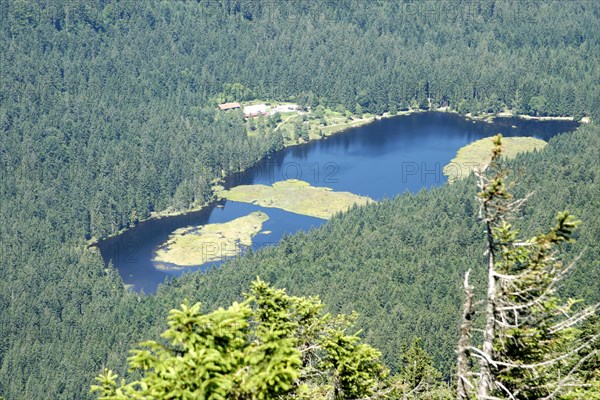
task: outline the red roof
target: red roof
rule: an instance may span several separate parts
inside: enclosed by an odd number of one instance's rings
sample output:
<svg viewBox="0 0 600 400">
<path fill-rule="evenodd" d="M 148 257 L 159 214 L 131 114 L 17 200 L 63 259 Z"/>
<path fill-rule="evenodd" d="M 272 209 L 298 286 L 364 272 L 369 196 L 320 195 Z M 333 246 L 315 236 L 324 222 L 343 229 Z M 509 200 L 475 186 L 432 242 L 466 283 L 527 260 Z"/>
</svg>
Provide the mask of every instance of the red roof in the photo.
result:
<svg viewBox="0 0 600 400">
<path fill-rule="evenodd" d="M 236 109 L 241 107 L 241 105 L 237 102 L 231 102 L 229 103 L 224 103 L 219 105 L 218 107 L 222 110 Z"/>
</svg>

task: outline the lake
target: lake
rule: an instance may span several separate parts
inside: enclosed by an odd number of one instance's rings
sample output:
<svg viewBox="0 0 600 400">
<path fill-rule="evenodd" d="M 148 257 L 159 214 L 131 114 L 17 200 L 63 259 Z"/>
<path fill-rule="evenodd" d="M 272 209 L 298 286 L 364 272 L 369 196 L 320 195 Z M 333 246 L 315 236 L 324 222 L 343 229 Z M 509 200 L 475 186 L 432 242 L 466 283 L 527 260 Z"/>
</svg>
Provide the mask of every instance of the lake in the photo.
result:
<svg viewBox="0 0 600 400">
<path fill-rule="evenodd" d="M 337 191 L 347 191 L 378 200 L 447 183 L 441 169 L 455 156 L 459 148 L 476 140 L 501 133 L 505 136 L 530 136 L 546 140 L 560 133 L 574 130 L 579 123 L 568 121 L 538 121 L 513 118 L 499 118 L 493 123 L 470 121 L 455 114 L 428 112 L 379 120 L 364 126 L 353 128 L 325 139 L 287 148 L 259 162 L 252 169 L 230 176 L 225 182 L 226 189 L 243 184 L 270 184 L 287 179 L 301 179 L 315 186 L 329 187 Z M 145 221 L 117 236 L 101 241 L 98 246 L 104 260 L 117 268 L 125 283 L 132 286 L 134 290 L 151 293 L 166 279 L 191 271 L 205 270 L 216 266 L 223 261 L 205 264 L 197 267 L 174 268 L 167 270 L 156 268 L 166 264 L 153 261 L 155 252 L 173 230 L 184 227 L 227 222 L 260 209 L 269 216 L 262 229 L 270 234 L 260 233 L 254 237 L 252 249 L 276 244 L 285 235 L 320 226 L 325 220 L 296 214 L 273 208 L 265 208 L 250 204 L 221 200 L 202 210 L 182 215 Z"/>
</svg>

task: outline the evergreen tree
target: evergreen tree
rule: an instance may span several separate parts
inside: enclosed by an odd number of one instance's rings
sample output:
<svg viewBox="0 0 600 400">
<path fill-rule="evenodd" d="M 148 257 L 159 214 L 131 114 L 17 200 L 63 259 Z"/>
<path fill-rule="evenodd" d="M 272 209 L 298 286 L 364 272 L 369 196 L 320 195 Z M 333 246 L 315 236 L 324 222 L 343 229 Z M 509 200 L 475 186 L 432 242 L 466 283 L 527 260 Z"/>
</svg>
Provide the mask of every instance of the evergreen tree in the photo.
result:
<svg viewBox="0 0 600 400">
<path fill-rule="evenodd" d="M 404 346 L 401 357 L 402 365 L 398 378 L 402 385 L 404 398 L 411 399 L 452 399 L 452 393 L 449 386 L 444 383 L 441 379 L 442 375 L 433 365 L 433 361 L 430 355 L 423 349 L 420 338 L 415 338 L 410 347 Z"/>
<path fill-rule="evenodd" d="M 141 344 L 144 349 L 134 350 L 129 360 L 130 369 L 143 373 L 141 380 L 117 383 L 118 375 L 107 369 L 97 378 L 98 384 L 92 386 L 92 391 L 97 392 L 100 399 L 225 399 L 268 399 L 286 395 L 298 398 L 312 399 L 377 398 L 394 391 L 387 378 L 388 372 L 379 360 L 380 352 L 367 344 L 363 344 L 357 334 L 344 333 L 353 323 L 355 316 L 333 316 L 322 312 L 323 305 L 317 297 L 308 298 L 288 296 L 285 291 L 274 289 L 259 279 L 252 284 L 251 291 L 240 304 L 236 302 L 226 309 L 222 308 L 208 314 L 201 314 L 199 302 L 191 306 L 184 302 L 179 310 L 171 310 L 169 317 L 169 329 L 162 334 L 166 342 L 147 341 Z"/>
</svg>

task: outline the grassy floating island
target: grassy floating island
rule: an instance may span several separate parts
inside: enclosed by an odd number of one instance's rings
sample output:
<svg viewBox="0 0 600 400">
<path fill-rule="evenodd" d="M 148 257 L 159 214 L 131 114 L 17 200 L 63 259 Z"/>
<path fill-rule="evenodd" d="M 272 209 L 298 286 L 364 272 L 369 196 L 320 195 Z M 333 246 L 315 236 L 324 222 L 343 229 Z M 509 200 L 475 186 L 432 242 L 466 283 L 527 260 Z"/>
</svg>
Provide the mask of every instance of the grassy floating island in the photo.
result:
<svg viewBox="0 0 600 400">
<path fill-rule="evenodd" d="M 238 255 L 242 247 L 246 247 L 252 245 L 252 238 L 261 231 L 263 224 L 270 218 L 263 212 L 257 211 L 225 223 L 218 223 L 201 226 L 181 228 L 173 231 L 169 238 L 156 252 L 155 261 L 173 264 L 181 267 L 201 265 L 208 262 L 217 261 L 230 257 Z M 174 268 L 167 266 L 160 266 L 157 268 L 166 269 Z"/>
<path fill-rule="evenodd" d="M 448 178 L 449 184 L 457 180 L 468 176 L 470 172 L 490 161 L 493 144 L 492 138 L 484 138 L 471 143 L 459 149 L 455 158 L 448 164 L 444 167 L 443 172 Z M 547 142 L 540 139 L 529 137 L 502 137 L 502 153 L 505 158 L 514 158 L 517 154 L 542 149 L 546 146 Z"/>
<path fill-rule="evenodd" d="M 353 204 L 363 205 L 374 201 L 368 197 L 361 196 L 348 192 L 336 192 L 329 188 L 321 187 L 315 187 L 304 181 L 292 179 L 275 183 L 271 186 L 261 185 L 242 185 L 217 193 L 219 197 L 234 201 L 243 202 L 259 205 L 263 207 L 278 208 L 291 212 L 324 219 L 328 219 L 337 213 L 347 211 Z"/>
</svg>

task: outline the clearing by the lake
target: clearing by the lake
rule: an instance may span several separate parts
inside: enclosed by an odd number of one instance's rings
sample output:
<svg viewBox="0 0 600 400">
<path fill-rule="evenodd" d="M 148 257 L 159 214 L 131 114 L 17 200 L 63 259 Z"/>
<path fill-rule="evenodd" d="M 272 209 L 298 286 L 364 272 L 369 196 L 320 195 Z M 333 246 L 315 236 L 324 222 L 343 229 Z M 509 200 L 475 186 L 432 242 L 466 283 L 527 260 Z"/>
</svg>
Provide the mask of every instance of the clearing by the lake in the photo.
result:
<svg viewBox="0 0 600 400">
<path fill-rule="evenodd" d="M 448 178 L 449 183 L 468 176 L 470 172 L 484 165 L 490 161 L 493 144 L 492 138 L 484 138 L 471 143 L 459 149 L 455 158 L 448 164 L 444 167 L 443 172 Z M 507 158 L 513 158 L 520 153 L 543 149 L 547 143 L 543 140 L 531 137 L 502 137 L 502 155 Z"/>
<path fill-rule="evenodd" d="M 169 238 L 156 252 L 154 261 L 163 262 L 180 266 L 196 266 L 213 261 L 217 261 L 240 254 L 243 247 L 251 246 L 253 237 L 261 231 L 263 223 L 270 218 L 262 211 L 257 211 L 225 223 L 218 223 L 201 226 L 180 228 L 174 231 Z M 156 268 L 168 269 L 173 268 L 165 265 Z"/>
<path fill-rule="evenodd" d="M 217 193 L 219 197 L 234 201 L 244 202 L 272 208 L 279 208 L 291 212 L 329 220 L 334 214 L 347 211 L 353 204 L 363 205 L 374 201 L 368 197 L 361 196 L 348 192 L 336 192 L 329 188 L 312 186 L 304 181 L 292 179 L 286 181 L 276 182 L 271 186 L 261 185 L 242 185 Z"/>
<path fill-rule="evenodd" d="M 265 134 L 267 126 L 271 127 L 273 131 L 281 133 L 286 147 L 306 143 L 313 140 L 321 139 L 346 130 L 368 124 L 379 119 L 402 115 L 408 115 L 423 110 L 411 109 L 395 112 L 391 114 L 387 112 L 381 115 L 375 115 L 361 112 L 357 113 L 346 109 L 342 106 L 338 106 L 334 109 L 328 108 L 321 105 L 313 108 L 304 109 L 295 103 L 278 103 L 280 102 L 253 100 L 255 101 L 245 103 L 247 110 L 263 110 L 259 113 L 247 113 L 247 136 L 255 137 Z"/>
</svg>

